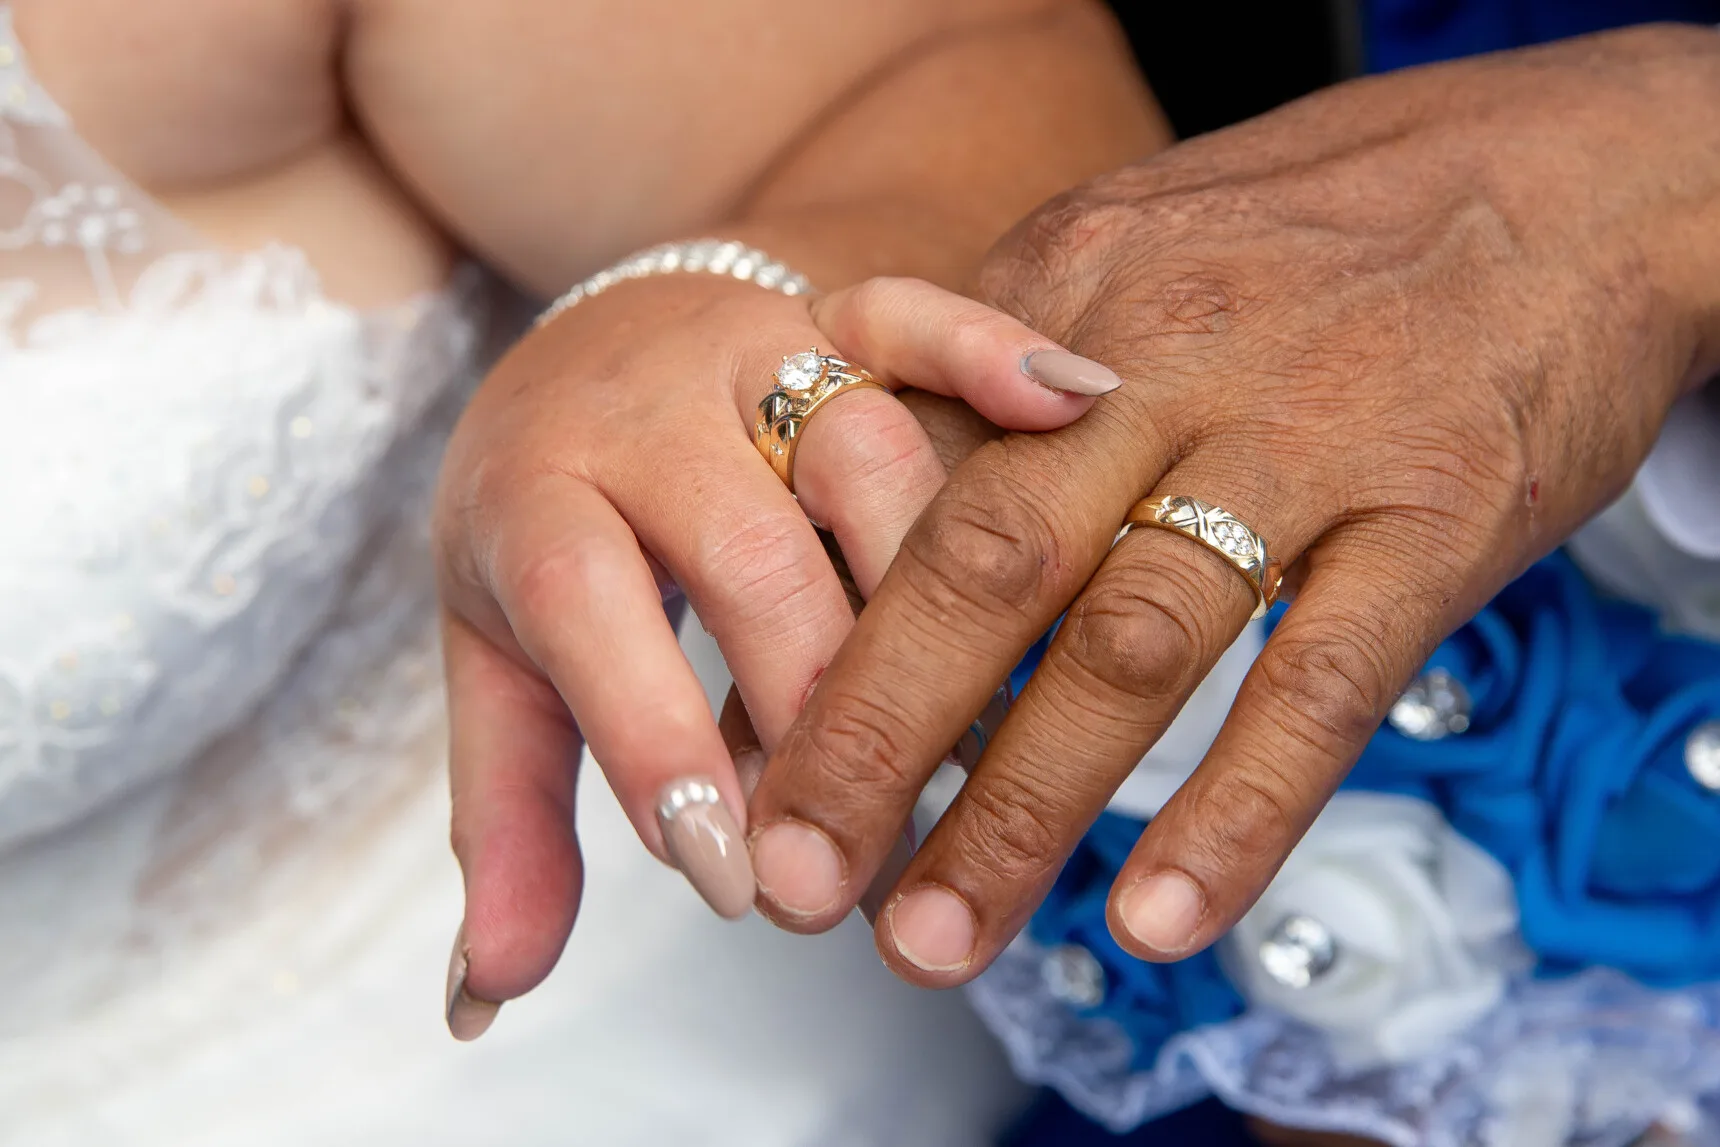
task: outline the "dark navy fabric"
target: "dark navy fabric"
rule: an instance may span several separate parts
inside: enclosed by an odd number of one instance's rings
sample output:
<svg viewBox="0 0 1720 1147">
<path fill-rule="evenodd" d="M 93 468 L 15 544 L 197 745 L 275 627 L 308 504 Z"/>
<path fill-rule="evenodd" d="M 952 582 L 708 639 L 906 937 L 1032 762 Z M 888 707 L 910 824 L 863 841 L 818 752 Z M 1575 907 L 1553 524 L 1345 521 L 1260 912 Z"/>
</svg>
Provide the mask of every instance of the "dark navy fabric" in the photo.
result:
<svg viewBox="0 0 1720 1147">
<path fill-rule="evenodd" d="M 1369 71 L 1387 71 L 1402 67 L 1545 42 L 1626 25 L 1660 21 L 1720 23 L 1720 0 L 1366 0 L 1363 9 L 1366 66 Z"/>
</svg>

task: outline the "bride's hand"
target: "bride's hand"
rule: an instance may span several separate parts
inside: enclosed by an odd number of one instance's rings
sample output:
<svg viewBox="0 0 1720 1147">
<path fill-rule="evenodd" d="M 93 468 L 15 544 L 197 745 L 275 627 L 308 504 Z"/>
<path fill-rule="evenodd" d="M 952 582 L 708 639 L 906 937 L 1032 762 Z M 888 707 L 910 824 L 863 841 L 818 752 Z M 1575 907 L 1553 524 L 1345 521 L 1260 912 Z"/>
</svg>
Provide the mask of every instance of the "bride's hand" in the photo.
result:
<svg viewBox="0 0 1720 1147">
<path fill-rule="evenodd" d="M 624 285 L 573 308 L 524 339 L 494 368 L 462 419 L 446 458 L 435 517 L 452 729 L 453 844 L 464 871 L 467 907 L 450 977 L 450 1026 L 465 1039 L 481 1033 L 498 1003 L 531 989 L 557 960 L 577 912 L 582 876 L 574 829 L 575 768 L 582 733 L 646 848 L 683 871 L 716 911 L 735 918 L 750 909 L 755 889 L 743 839 L 745 804 L 730 755 L 661 605 L 668 578 L 680 587 L 723 651 L 766 751 L 775 746 L 852 625 L 852 613 L 811 522 L 833 531 L 864 594 L 877 585 L 906 532 L 946 477 L 931 441 L 902 402 L 876 389 L 839 395 L 808 421 L 796 451 L 792 495 L 751 441 L 755 412 L 784 356 L 831 343 L 812 322 L 806 301 L 704 276 L 668 276 Z M 881 381 L 955 396 L 1000 425 L 1025 431 L 1059 427 L 1082 414 L 1113 376 L 1004 317 L 975 306 L 975 328 Z"/>
</svg>

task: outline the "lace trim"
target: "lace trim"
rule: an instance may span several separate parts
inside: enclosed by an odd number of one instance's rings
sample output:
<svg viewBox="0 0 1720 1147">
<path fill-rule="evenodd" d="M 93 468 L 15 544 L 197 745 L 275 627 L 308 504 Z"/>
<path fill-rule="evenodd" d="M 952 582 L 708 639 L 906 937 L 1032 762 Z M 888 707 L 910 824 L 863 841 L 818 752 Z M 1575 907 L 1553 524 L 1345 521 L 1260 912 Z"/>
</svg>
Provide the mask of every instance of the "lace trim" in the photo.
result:
<svg viewBox="0 0 1720 1147">
<path fill-rule="evenodd" d="M 1211 1094 L 1233 1107 L 1278 1124 L 1364 1136 L 1398 1147 L 1625 1147 L 1658 1122 L 1682 1132 L 1689 1147 L 1720 1147 L 1720 984 L 1676 992 L 1654 992 L 1614 972 L 1597 968 L 1563 981 L 1515 981 L 1501 1007 L 1438 1052 L 1401 1066 L 1347 1074 L 1335 1061 L 1325 1036 L 1280 1014 L 1258 1009 L 1229 1022 L 1188 1031 L 1172 1039 L 1148 1069 L 1132 1069 L 1133 1046 L 1115 1023 L 1076 1016 L 1042 982 L 1045 951 L 1022 937 L 968 990 L 971 1003 L 1003 1043 L 1017 1073 L 1030 1082 L 1053 1087 L 1087 1115 L 1119 1134 Z"/>
</svg>

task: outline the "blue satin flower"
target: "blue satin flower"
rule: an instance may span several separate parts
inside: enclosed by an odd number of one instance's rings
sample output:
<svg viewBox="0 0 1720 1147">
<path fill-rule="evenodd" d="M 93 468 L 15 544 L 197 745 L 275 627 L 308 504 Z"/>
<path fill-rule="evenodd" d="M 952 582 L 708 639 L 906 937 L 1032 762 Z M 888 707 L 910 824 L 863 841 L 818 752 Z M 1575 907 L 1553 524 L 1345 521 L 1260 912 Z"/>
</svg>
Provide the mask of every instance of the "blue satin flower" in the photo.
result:
<svg viewBox="0 0 1720 1147">
<path fill-rule="evenodd" d="M 1598 596 L 1569 560 L 1557 555 L 1535 566 L 1446 643 L 1429 663 L 1462 681 L 1474 702 L 1470 730 L 1426 743 L 1385 728 L 1374 738 L 1348 784 L 1396 791 L 1418 783 L 1444 808 L 1453 826 L 1497 856 L 1515 875 L 1525 938 L 1551 972 L 1599 963 L 1614 966 L 1650 982 L 1675 985 L 1720 977 L 1720 798 L 1697 784 L 1684 765 L 1684 743 L 1695 726 L 1720 716 L 1720 646 L 1661 636 L 1650 612 Z"/>
<path fill-rule="evenodd" d="M 1145 826 L 1141 821 L 1108 813 L 1102 815 L 1077 848 L 1028 928 L 1033 940 L 1045 946 L 1076 944 L 1087 950 L 1104 970 L 1105 996 L 1097 1006 L 1081 1009 L 1083 1015 L 1106 1017 L 1126 1030 L 1134 1047 L 1134 1067 L 1151 1067 L 1164 1044 L 1172 1037 L 1191 1028 L 1230 1019 L 1243 1011 L 1243 1001 L 1227 981 L 1212 950 L 1169 964 L 1146 963 L 1128 954 L 1112 939 L 1105 918 L 1109 888 Z"/>
<path fill-rule="evenodd" d="M 1572 704 L 1563 715 L 1538 787 L 1547 812 L 1543 850 L 1530 854 L 1517 877 L 1525 939 L 1552 966 L 1612 965 L 1651 983 L 1674 986 L 1720 978 L 1720 796 L 1699 784 L 1685 764 L 1685 744 L 1695 727 L 1720 718 L 1720 646 L 1669 637 L 1655 642 L 1649 663 L 1621 685 L 1621 707 L 1609 712 L 1598 705 Z"/>
</svg>

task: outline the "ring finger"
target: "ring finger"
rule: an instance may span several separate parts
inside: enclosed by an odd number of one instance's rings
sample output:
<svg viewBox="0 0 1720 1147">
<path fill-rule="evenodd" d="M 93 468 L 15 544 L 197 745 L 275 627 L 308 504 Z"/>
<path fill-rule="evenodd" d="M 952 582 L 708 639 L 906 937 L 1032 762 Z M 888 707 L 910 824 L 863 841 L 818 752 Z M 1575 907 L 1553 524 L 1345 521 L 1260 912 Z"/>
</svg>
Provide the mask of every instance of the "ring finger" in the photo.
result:
<svg viewBox="0 0 1720 1147">
<path fill-rule="evenodd" d="M 1136 529 L 1120 540 L 1066 616 L 1044 659 L 958 797 L 905 874 L 877 929 L 881 955 L 903 976 L 924 984 L 947 985 L 971 979 L 1015 935 L 1046 892 L 1076 841 L 1246 624 L 1257 603 L 1256 593 L 1237 567 L 1201 542 L 1174 532 Z M 1309 500 L 1295 500 L 1245 462 L 1198 454 L 1163 477 L 1151 496 L 1186 495 L 1222 507 L 1270 539 L 1276 561 L 1290 560 L 1310 544 L 1326 523 Z M 1153 921 L 1169 952 L 1181 950 L 1196 932 L 1205 902 L 1173 883 L 1137 916 Z"/>
</svg>

